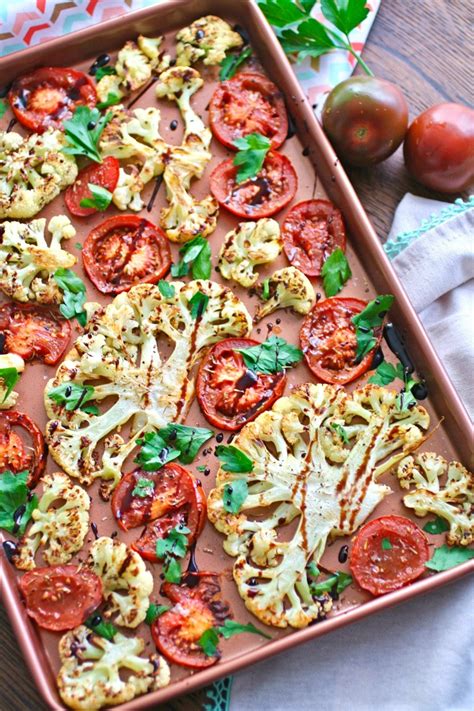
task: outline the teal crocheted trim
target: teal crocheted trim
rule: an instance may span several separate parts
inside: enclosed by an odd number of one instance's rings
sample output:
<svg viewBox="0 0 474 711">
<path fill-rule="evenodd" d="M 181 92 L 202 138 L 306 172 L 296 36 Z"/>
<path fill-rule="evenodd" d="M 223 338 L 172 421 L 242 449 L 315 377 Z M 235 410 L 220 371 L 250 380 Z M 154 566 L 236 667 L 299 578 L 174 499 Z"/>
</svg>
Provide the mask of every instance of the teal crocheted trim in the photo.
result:
<svg viewBox="0 0 474 711">
<path fill-rule="evenodd" d="M 230 705 L 232 682 L 233 684 L 233 677 L 229 676 L 216 682 L 207 690 L 207 698 L 211 703 L 203 705 L 203 711 L 228 711 Z"/>
<path fill-rule="evenodd" d="M 431 217 L 422 221 L 418 229 L 402 233 L 387 241 L 384 245 L 384 250 L 391 260 L 407 247 L 412 242 L 424 233 L 457 216 L 473 208 L 474 208 L 474 195 L 471 195 L 466 202 L 460 198 L 456 199 L 454 203 L 431 215 Z"/>
</svg>

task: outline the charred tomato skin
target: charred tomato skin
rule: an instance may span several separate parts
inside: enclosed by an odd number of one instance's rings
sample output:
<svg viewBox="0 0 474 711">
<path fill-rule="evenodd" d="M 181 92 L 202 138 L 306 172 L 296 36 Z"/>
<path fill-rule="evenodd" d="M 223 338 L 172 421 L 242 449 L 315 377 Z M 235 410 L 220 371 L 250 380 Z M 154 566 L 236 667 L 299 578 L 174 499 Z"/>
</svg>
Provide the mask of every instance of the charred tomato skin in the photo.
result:
<svg viewBox="0 0 474 711">
<path fill-rule="evenodd" d="M 209 109 L 210 127 L 215 137 L 228 148 L 237 150 L 234 141 L 251 133 L 258 133 L 270 139 L 272 148 L 277 148 L 282 145 L 287 135 L 288 129 L 288 120 L 284 100 L 276 85 L 265 76 L 255 72 L 241 72 L 234 77 L 219 84 L 211 99 Z"/>
<path fill-rule="evenodd" d="M 41 477 L 45 469 L 47 457 L 47 447 L 42 433 L 38 427 L 28 415 L 12 410 L 0 411 L 0 473 L 8 470 L 15 474 L 28 470 L 29 474 L 27 482 L 28 487 L 33 488 Z M 32 443 L 27 445 L 14 428 L 25 431 Z"/>
<path fill-rule="evenodd" d="M 70 213 L 78 217 L 85 217 L 99 212 L 96 208 L 81 207 L 80 202 L 84 199 L 93 197 L 88 185 L 89 183 L 100 186 L 112 193 L 117 185 L 119 177 L 120 164 L 117 158 L 110 156 L 106 156 L 100 164 L 92 163 L 81 170 L 73 185 L 69 186 L 65 193 L 65 203 Z"/>
<path fill-rule="evenodd" d="M 358 532 L 354 540 L 350 556 L 350 568 L 358 584 L 364 589 L 375 595 L 381 595 L 401 588 L 418 578 L 425 570 L 425 565 L 430 557 L 428 540 L 422 530 L 411 520 L 401 516 L 387 515 L 373 520 L 365 524 Z M 382 546 L 384 539 L 389 542 L 387 546 Z"/>
<path fill-rule="evenodd" d="M 72 331 L 70 322 L 60 317 L 58 313 L 47 307 L 34 304 L 10 303 L 0 305 L 0 332 L 4 334 L 3 352 L 9 352 L 17 354 L 27 361 L 36 358 L 48 365 L 55 365 L 64 355 L 68 346 Z"/>
<path fill-rule="evenodd" d="M 251 371 L 245 366 L 242 355 L 237 350 L 260 345 L 257 340 L 230 338 L 221 341 L 212 347 L 201 363 L 196 382 L 196 389 L 199 405 L 208 422 L 221 429 L 229 431 L 236 431 L 242 428 L 244 424 L 253 420 L 262 412 L 270 408 L 275 401 L 283 394 L 286 382 L 285 372 L 268 375 Z M 242 396 L 238 396 L 238 383 L 243 381 Z M 246 378 L 249 386 L 244 387 Z"/>
<path fill-rule="evenodd" d="M 322 116 L 323 127 L 341 161 L 354 166 L 367 166 L 381 162 L 391 155 L 403 141 L 408 125 L 408 105 L 402 93 L 396 85 L 385 80 L 367 76 L 355 76 L 340 83 L 330 92 L 324 105 Z"/>
<path fill-rule="evenodd" d="M 407 169 L 414 178 L 428 188 L 445 193 L 461 192 L 474 184 L 474 109 L 460 104 L 452 103 L 442 103 L 429 108 L 414 119 L 409 128 L 404 143 L 404 158 Z"/>
</svg>

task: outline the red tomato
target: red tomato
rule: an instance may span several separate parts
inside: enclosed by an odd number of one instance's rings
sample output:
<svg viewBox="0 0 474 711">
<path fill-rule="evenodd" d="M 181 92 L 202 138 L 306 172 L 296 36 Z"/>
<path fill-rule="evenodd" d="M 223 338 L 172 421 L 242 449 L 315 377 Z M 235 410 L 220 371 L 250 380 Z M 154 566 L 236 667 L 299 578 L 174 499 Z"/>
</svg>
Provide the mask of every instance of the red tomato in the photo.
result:
<svg viewBox="0 0 474 711">
<path fill-rule="evenodd" d="M 287 157 L 277 152 L 269 152 L 258 175 L 241 183 L 237 183 L 236 179 L 237 167 L 233 165 L 233 159 L 225 160 L 216 167 L 210 176 L 210 190 L 220 205 L 239 217 L 250 219 L 257 219 L 274 215 L 289 203 L 294 197 L 297 187 L 297 176 L 293 166 Z"/>
<path fill-rule="evenodd" d="M 93 80 L 82 72 L 70 68 L 58 67 L 42 67 L 18 78 L 13 84 L 9 94 L 9 100 L 15 115 L 19 122 L 31 130 L 41 133 L 50 127 L 62 129 L 62 121 L 71 117 L 77 106 L 84 105 L 93 108 L 96 104 L 97 98 Z"/>
<path fill-rule="evenodd" d="M 40 627 L 53 631 L 63 631 L 72 629 L 83 623 L 92 612 L 101 604 L 103 596 L 102 580 L 88 568 L 81 568 L 74 565 L 58 565 L 49 567 L 38 568 L 28 572 L 19 580 L 19 586 L 24 597 L 28 615 L 32 617 Z"/>
<path fill-rule="evenodd" d="M 222 624 L 229 615 L 227 605 L 222 602 L 220 595 L 221 590 L 218 577 L 215 573 L 202 572 L 191 576 L 187 584 L 180 585 L 164 583 L 160 591 L 176 604 L 156 620 L 151 627 L 152 637 L 159 651 L 170 661 L 188 668 L 199 669 L 211 666 L 218 661 L 220 654 L 213 656 L 207 656 L 199 644 L 199 639 L 206 630 Z"/>
<path fill-rule="evenodd" d="M 81 207 L 80 204 L 83 199 L 92 198 L 92 194 L 88 186 L 89 183 L 100 186 L 111 192 L 113 192 L 118 182 L 120 165 L 118 159 L 112 156 L 104 157 L 102 164 L 93 163 L 81 170 L 74 184 L 68 187 L 65 194 L 65 202 L 68 209 L 73 215 L 81 217 L 88 216 L 97 212 L 96 208 Z"/>
<path fill-rule="evenodd" d="M 428 540 L 422 530 L 409 519 L 399 516 L 383 516 L 367 523 L 360 529 L 355 538 L 351 553 L 350 562 L 351 571 L 360 586 L 375 595 L 381 595 L 403 587 L 417 578 L 425 571 L 425 564 L 430 558 Z"/>
<path fill-rule="evenodd" d="M 147 472 L 139 468 L 123 477 L 114 492 L 112 499 L 112 511 L 122 530 L 146 526 L 140 538 L 130 546 L 147 560 L 156 561 L 156 540 L 166 537 L 170 530 L 181 523 L 188 527 L 191 532 L 187 535 L 189 546 L 195 541 L 204 526 L 206 515 L 206 498 L 201 483 L 179 464 L 169 463 L 157 471 Z M 141 479 L 149 480 L 153 486 L 152 493 L 146 496 L 132 493 Z"/>
<path fill-rule="evenodd" d="M 237 339 L 229 338 L 218 343 L 209 352 L 202 362 L 198 373 L 196 385 L 197 397 L 202 411 L 207 420 L 216 427 L 231 431 L 239 430 L 245 423 L 254 419 L 259 414 L 270 407 L 283 393 L 286 381 L 285 371 L 274 374 L 255 373 L 246 367 L 242 355 L 235 350 L 260 345 L 258 341 L 250 339 Z"/>
<path fill-rule="evenodd" d="M 237 150 L 234 144 L 235 139 L 254 133 L 258 133 L 271 139 L 272 148 L 278 148 L 285 140 L 288 130 L 288 121 L 283 96 L 274 83 L 260 73 L 242 72 L 233 78 L 220 84 L 215 91 L 210 101 L 209 110 L 210 125 L 213 133 L 217 139 L 227 147 Z"/>
<path fill-rule="evenodd" d="M 301 347 L 308 366 L 319 380 L 334 384 L 342 385 L 352 381 L 368 370 L 371 365 L 373 357 L 382 336 L 382 326 L 376 329 L 374 334 L 378 342 L 371 351 L 357 364 L 355 360 L 357 346 L 356 341 L 355 328 L 351 321 L 352 317 L 359 313 L 367 306 L 367 302 L 353 298 L 340 298 L 334 297 L 317 303 L 304 320 L 300 333 Z"/>
<path fill-rule="evenodd" d="M 47 456 L 47 448 L 42 433 L 28 415 L 10 410 L 0 412 L 0 473 L 8 470 L 15 474 L 28 470 L 29 474 L 27 483 L 29 487 L 34 487 L 43 473 L 45 468 Z M 20 435 L 14 428 L 18 428 L 25 437 Z"/>
<path fill-rule="evenodd" d="M 2 344 L 3 352 L 15 353 L 26 360 L 37 358 L 48 365 L 54 365 L 60 360 L 66 351 L 71 334 L 71 326 L 69 321 L 62 319 L 50 309 L 36 305 L 11 303 L 7 303 L 0 306 L 0 332 L 4 339 Z"/>
<path fill-rule="evenodd" d="M 285 252 L 290 263 L 308 276 L 319 276 L 324 262 L 337 247 L 345 252 L 346 242 L 346 231 L 341 212 L 330 201 L 315 199 L 301 202 L 292 207 L 281 226 Z"/>
<path fill-rule="evenodd" d="M 168 241 L 163 231 L 152 223 L 136 215 L 120 215 L 106 220 L 90 232 L 85 241 L 82 253 L 85 270 L 97 289 L 103 293 L 117 294 L 128 290 L 133 286 L 140 283 L 156 283 L 167 273 L 171 265 L 171 254 Z"/>
<path fill-rule="evenodd" d="M 404 144 L 404 158 L 407 169 L 419 182 L 431 189 L 448 193 L 459 192 L 471 186 L 474 181 L 474 109 L 456 103 L 444 103 L 432 107 L 418 116 L 409 127 Z"/>
</svg>

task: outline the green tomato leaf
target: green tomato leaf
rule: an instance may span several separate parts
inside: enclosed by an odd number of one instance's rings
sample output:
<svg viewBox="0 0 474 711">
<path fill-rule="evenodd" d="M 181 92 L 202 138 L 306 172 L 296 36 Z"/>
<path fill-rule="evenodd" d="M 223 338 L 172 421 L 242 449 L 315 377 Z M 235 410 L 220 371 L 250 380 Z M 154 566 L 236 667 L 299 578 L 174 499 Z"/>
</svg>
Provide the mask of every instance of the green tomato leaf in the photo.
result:
<svg viewBox="0 0 474 711">
<path fill-rule="evenodd" d="M 150 432 L 145 434 L 143 438 L 137 440 L 137 444 L 140 445 L 140 450 L 134 462 L 140 465 L 144 471 L 155 471 L 159 469 L 169 462 L 179 457 L 181 453 L 179 449 L 168 446 L 167 442 L 156 432 Z"/>
<path fill-rule="evenodd" d="M 266 156 L 271 147 L 271 143 L 270 139 L 258 133 L 253 133 L 234 140 L 234 144 L 239 150 L 234 157 L 233 164 L 240 167 L 236 175 L 237 183 L 241 183 L 250 178 L 256 177 L 263 165 Z"/>
<path fill-rule="evenodd" d="M 2 401 L 0 402 L 4 403 L 12 392 L 14 387 L 19 380 L 20 379 L 20 375 L 17 369 L 13 367 L 9 367 L 7 368 L 0 368 L 0 380 L 2 380 L 3 384 L 6 389 L 6 391 Z"/>
<path fill-rule="evenodd" d="M 168 299 L 174 297 L 175 293 L 175 289 L 174 285 L 167 281 L 162 279 L 158 283 L 158 287 L 160 292 L 164 298 Z"/>
<path fill-rule="evenodd" d="M 245 479 L 237 479 L 228 484 L 225 485 L 223 495 L 223 506 L 225 511 L 235 514 L 239 512 L 248 495 L 248 485 Z"/>
<path fill-rule="evenodd" d="M 250 473 L 253 469 L 253 462 L 245 453 L 233 445 L 217 445 L 215 452 L 220 461 L 222 469 L 225 471 L 235 473 Z"/>
<path fill-rule="evenodd" d="M 134 489 L 132 491 L 132 496 L 137 496 L 140 498 L 146 498 L 154 493 L 154 482 L 148 479 L 144 478 L 139 478 L 135 485 Z"/>
<path fill-rule="evenodd" d="M 164 605 L 158 605 L 154 603 L 150 603 L 146 615 L 145 620 L 144 620 L 146 624 L 151 625 L 163 614 L 168 611 L 171 607 Z"/>
<path fill-rule="evenodd" d="M 92 198 L 85 198 L 80 201 L 80 206 L 86 208 L 92 208 L 101 211 L 105 211 L 110 204 L 112 199 L 112 193 L 108 190 L 98 185 L 92 183 L 88 183 L 88 187 L 92 195 Z"/>
<path fill-rule="evenodd" d="M 369 10 L 366 4 L 366 0 L 321 0 L 321 9 L 324 16 L 328 20 L 344 34 L 347 35 L 361 23 L 367 17 Z"/>
<path fill-rule="evenodd" d="M 252 49 L 249 47 L 245 47 L 240 54 L 232 54 L 225 57 L 221 62 L 219 76 L 220 81 L 224 81 L 233 77 L 236 73 L 238 69 L 252 54 Z"/>
<path fill-rule="evenodd" d="M 473 558 L 474 558 L 474 550 L 467 548 L 454 546 L 450 547 L 444 544 L 443 546 L 435 548 L 432 558 L 426 563 L 426 567 L 437 572 L 441 572 L 461 564 Z"/>
<path fill-rule="evenodd" d="M 243 357 L 246 366 L 253 371 L 268 374 L 276 373 L 293 366 L 300 362 L 303 356 L 302 351 L 295 346 L 276 336 L 272 336 L 263 343 L 259 345 L 237 350 Z"/>
<path fill-rule="evenodd" d="M 352 275 L 347 259 L 344 253 L 340 248 L 336 248 L 325 261 L 322 268 L 321 273 L 323 280 L 323 287 L 327 297 L 333 296 L 340 292 L 343 286 Z"/>
<path fill-rule="evenodd" d="M 428 522 L 423 526 L 423 531 L 433 535 L 441 534 L 441 533 L 449 531 L 450 527 L 447 521 L 439 516 L 435 516 L 437 517 L 433 520 Z"/>
<path fill-rule="evenodd" d="M 84 624 L 95 633 L 109 641 L 113 641 L 117 631 L 116 627 L 111 623 L 104 621 L 100 615 L 95 613 L 90 616 L 85 622 Z"/>
<path fill-rule="evenodd" d="M 209 296 L 198 291 L 193 296 L 188 303 L 189 308 L 190 306 L 191 315 L 195 320 L 201 318 L 207 307 L 209 300 Z"/>
<path fill-rule="evenodd" d="M 38 499 L 35 494 L 29 499 L 30 491 L 26 484 L 28 477 L 28 471 L 20 472 L 14 475 L 11 471 L 7 470 L 0 474 L 0 528 L 4 529 L 20 536 L 24 534 L 27 524 L 31 517 L 33 511 L 38 505 Z"/>
</svg>

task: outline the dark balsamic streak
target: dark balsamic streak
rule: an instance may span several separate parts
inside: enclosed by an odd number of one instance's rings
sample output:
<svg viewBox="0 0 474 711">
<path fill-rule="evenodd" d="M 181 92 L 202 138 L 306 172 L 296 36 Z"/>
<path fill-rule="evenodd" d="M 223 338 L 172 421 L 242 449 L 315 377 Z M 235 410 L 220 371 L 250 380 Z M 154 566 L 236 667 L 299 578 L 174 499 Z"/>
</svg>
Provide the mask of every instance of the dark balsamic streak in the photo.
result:
<svg viewBox="0 0 474 711">
<path fill-rule="evenodd" d="M 147 212 L 151 212 L 154 203 L 162 183 L 163 179 L 163 174 L 161 174 L 157 176 L 151 197 L 149 202 L 146 207 Z"/>
<path fill-rule="evenodd" d="M 406 349 L 401 336 L 395 327 L 392 323 L 387 323 L 384 328 L 383 332 L 384 338 L 390 350 L 397 356 L 403 367 L 405 373 L 409 375 L 414 372 L 415 369 Z"/>
<path fill-rule="evenodd" d="M 6 133 L 9 133 L 15 125 L 17 123 L 17 119 L 16 118 L 12 118 L 10 121 L 6 130 Z"/>
<path fill-rule="evenodd" d="M 158 77 L 153 77 L 150 81 L 142 90 L 127 106 L 128 110 L 129 109 L 144 95 L 153 84 L 157 81 Z"/>
</svg>

